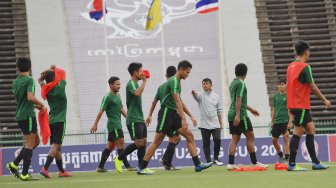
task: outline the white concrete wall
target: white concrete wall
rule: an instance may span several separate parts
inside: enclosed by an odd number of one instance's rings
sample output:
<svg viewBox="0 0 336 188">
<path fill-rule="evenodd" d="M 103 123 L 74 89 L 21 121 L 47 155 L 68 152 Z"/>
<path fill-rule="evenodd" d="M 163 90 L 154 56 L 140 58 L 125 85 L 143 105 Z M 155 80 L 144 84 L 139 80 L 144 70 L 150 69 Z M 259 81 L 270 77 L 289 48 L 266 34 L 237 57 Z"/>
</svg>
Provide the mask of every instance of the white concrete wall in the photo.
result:
<svg viewBox="0 0 336 188">
<path fill-rule="evenodd" d="M 268 124 L 270 121 L 270 111 L 261 54 L 254 1 L 238 0 L 230 0 L 228 1 L 220 1 L 221 11 L 220 11 L 222 27 L 223 41 L 223 67 L 226 71 L 226 75 L 229 83 L 234 79 L 234 68 L 236 64 L 242 62 L 247 64 L 249 68 L 248 75 L 246 81 L 248 89 L 248 101 L 249 105 L 259 110 L 261 117 L 255 119 L 250 113 L 250 117 L 255 127 Z M 65 69 L 67 72 L 68 85 L 67 86 L 68 106 L 67 123 L 68 125 L 67 130 L 72 132 L 77 131 L 81 131 L 80 121 L 75 83 L 73 77 L 73 73 L 67 26 L 67 21 L 65 16 L 63 0 L 26 0 L 30 48 L 30 53 L 33 64 L 33 75 L 36 80 L 40 72 L 54 64 Z M 261 136 L 268 135 L 268 129 L 255 129 L 256 135 Z M 37 86 L 37 95 L 38 97 L 41 89 Z M 224 121 L 227 121 L 227 114 L 224 114 Z M 228 136 L 228 131 L 225 131 L 225 135 Z M 224 99 L 228 97 L 224 94 Z"/>
<path fill-rule="evenodd" d="M 29 39 L 30 55 L 32 62 L 32 72 L 33 76 L 36 81 L 42 71 L 49 68 L 51 65 L 55 65 L 66 70 L 67 76 L 67 84 L 66 91 L 68 100 L 67 123 L 67 130 L 72 132 L 80 130 L 79 117 L 76 92 L 71 62 L 71 56 L 66 25 L 66 20 L 62 0 L 26 0 L 26 4 L 28 25 Z M 40 88 L 37 83 L 36 90 L 36 96 L 42 100 L 40 93 Z M 47 105 L 46 101 L 43 102 Z"/>
<path fill-rule="evenodd" d="M 262 60 L 261 50 L 259 38 L 259 32 L 257 26 L 256 9 L 255 11 L 254 1 L 250 0 L 228 0 L 226 1 L 220 1 L 223 31 L 225 60 L 227 72 L 228 80 L 230 83 L 235 77 L 234 69 L 236 64 L 241 63 L 247 64 L 248 68 L 248 74 L 245 81 L 248 89 L 248 105 L 258 110 L 261 114 L 260 118 L 255 118 L 252 114 L 248 114 L 255 127 L 266 125 L 270 122 L 270 110 L 266 84 Z M 255 129 L 256 135 L 267 135 L 268 128 L 263 129 Z"/>
</svg>

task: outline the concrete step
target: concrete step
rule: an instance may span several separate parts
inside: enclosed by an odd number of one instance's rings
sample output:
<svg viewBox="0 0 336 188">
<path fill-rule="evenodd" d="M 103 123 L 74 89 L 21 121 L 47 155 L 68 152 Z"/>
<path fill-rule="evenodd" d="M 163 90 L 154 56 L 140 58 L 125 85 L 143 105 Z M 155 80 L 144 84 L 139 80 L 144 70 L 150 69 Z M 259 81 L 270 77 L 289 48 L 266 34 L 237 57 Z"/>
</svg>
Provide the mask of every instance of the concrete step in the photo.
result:
<svg viewBox="0 0 336 188">
<path fill-rule="evenodd" d="M 17 122 L 7 123 L 1 123 L 0 121 L 0 128 L 3 127 L 10 127 L 12 128 L 17 127 L 18 128 L 19 127 Z"/>
<path fill-rule="evenodd" d="M 0 111 L 2 112 L 11 111 L 15 111 L 16 109 L 15 103 L 14 102 L 14 106 L 10 105 L 6 105 L 0 104 Z"/>
<path fill-rule="evenodd" d="M 17 112 L 13 111 L 11 112 L 0 112 L 0 118 L 5 117 L 15 117 L 16 113 Z"/>
</svg>

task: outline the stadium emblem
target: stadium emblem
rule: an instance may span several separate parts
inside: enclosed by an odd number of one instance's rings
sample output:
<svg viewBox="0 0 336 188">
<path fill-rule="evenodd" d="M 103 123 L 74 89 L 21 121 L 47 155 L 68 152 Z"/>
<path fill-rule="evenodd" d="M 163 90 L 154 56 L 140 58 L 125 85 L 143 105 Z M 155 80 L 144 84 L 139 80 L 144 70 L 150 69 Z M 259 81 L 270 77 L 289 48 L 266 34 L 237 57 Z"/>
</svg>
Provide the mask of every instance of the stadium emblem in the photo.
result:
<svg viewBox="0 0 336 188">
<path fill-rule="evenodd" d="M 107 12 L 106 17 L 106 24 L 108 28 L 108 38 L 127 38 L 127 37 L 136 39 L 155 38 L 160 32 L 162 28 L 158 27 L 154 31 L 146 32 L 145 28 L 147 17 L 148 10 L 152 1 L 153 0 L 132 0 L 124 1 L 118 0 L 108 1 L 106 7 Z M 196 13 L 195 8 L 195 0 L 180 0 L 177 5 L 173 5 L 167 1 L 167 3 L 162 2 L 162 6 L 163 22 L 164 25 L 170 24 L 173 20 L 182 18 L 190 16 Z M 96 24 L 104 25 L 104 19 L 97 21 L 93 19 L 90 19 L 89 13 L 88 13 L 92 6 L 93 0 L 87 6 L 87 12 L 82 12 L 81 16 L 87 20 Z M 112 5 L 108 4 L 112 2 Z M 112 35 L 110 33 L 112 29 Z"/>
</svg>

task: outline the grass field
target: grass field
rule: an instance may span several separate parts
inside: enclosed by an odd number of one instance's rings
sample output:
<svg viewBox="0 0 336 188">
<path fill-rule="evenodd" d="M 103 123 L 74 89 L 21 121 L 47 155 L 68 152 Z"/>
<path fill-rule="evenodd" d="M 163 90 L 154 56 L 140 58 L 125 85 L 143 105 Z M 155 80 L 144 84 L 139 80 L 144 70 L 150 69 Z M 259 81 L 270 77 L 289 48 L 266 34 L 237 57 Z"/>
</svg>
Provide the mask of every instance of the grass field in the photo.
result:
<svg viewBox="0 0 336 188">
<path fill-rule="evenodd" d="M 56 174 L 52 174 L 53 178 L 48 180 L 37 174 L 33 175 L 42 179 L 38 181 L 22 182 L 16 179 L 12 176 L 6 176 L 0 177 L 0 188 L 78 188 L 126 188 L 130 187 L 135 188 L 175 188 L 179 187 L 188 188 L 196 188 L 200 187 L 205 188 L 225 187 L 230 188 L 254 188 L 258 187 L 263 188 L 281 188 L 285 187 L 306 188 L 331 188 L 336 187 L 336 162 L 327 170 L 321 171 L 312 171 L 310 165 L 301 165 L 310 169 L 309 171 L 301 172 L 273 171 L 273 164 L 267 171 L 249 172 L 229 172 L 223 167 L 214 166 L 200 173 L 196 173 L 193 168 L 184 168 L 178 171 L 165 171 L 161 169 L 156 169 L 156 174 L 149 176 L 140 176 L 133 172 L 124 172 L 120 174 L 112 172 L 101 174 L 94 172 L 82 172 L 74 173 L 74 177 L 70 178 L 58 178 Z"/>
</svg>

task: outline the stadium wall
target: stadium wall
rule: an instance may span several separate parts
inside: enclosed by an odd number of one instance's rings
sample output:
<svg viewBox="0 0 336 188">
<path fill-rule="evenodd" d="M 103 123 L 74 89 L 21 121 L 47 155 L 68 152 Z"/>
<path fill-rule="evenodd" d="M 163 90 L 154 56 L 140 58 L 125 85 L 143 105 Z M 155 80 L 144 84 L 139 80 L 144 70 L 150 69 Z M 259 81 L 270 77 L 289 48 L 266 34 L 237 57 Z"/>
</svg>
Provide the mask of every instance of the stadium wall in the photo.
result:
<svg viewBox="0 0 336 188">
<path fill-rule="evenodd" d="M 66 19 L 64 13 L 63 1 L 59 0 L 27 0 L 26 3 L 29 39 L 30 55 L 32 62 L 32 74 L 36 82 L 42 71 L 48 69 L 52 64 L 66 70 L 67 75 L 67 85 L 66 90 L 68 102 L 67 115 L 67 131 L 76 132 L 81 130 L 79 119 L 77 96 L 72 66 L 71 54 L 66 24 Z M 42 99 L 40 94 L 41 90 L 40 86 L 36 83 L 36 95 L 41 101 Z M 46 101 L 43 102 L 48 106 Z"/>
</svg>

